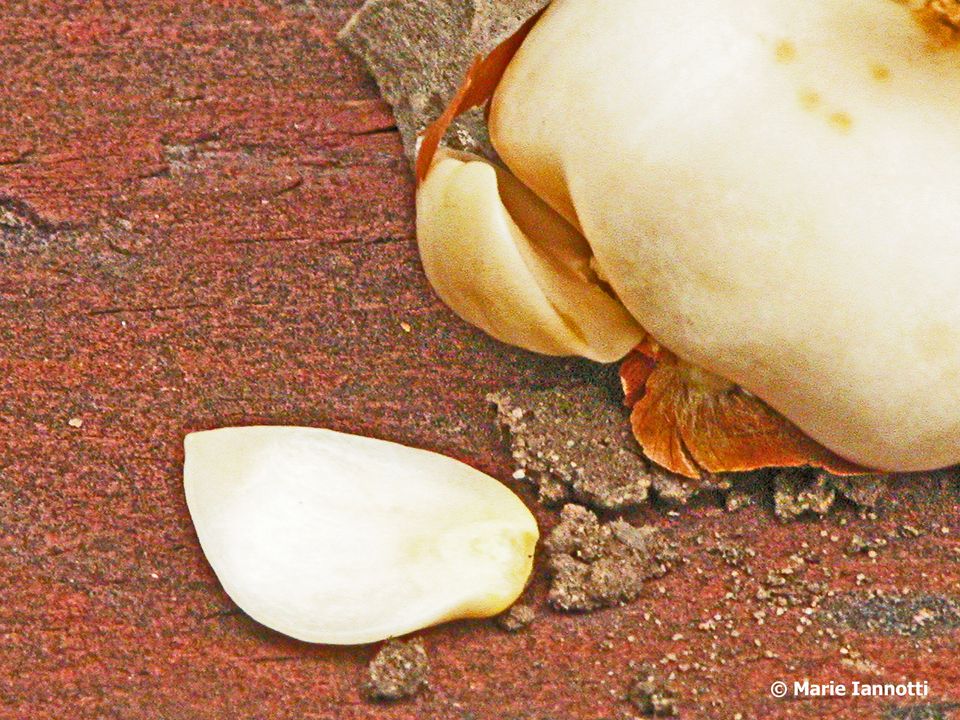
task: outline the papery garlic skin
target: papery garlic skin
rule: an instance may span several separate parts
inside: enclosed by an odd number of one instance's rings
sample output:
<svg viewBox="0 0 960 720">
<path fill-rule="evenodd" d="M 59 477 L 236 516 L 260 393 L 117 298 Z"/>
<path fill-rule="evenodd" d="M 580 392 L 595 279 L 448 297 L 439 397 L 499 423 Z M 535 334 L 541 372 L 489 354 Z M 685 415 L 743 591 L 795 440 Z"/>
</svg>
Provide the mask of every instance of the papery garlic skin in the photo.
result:
<svg viewBox="0 0 960 720">
<path fill-rule="evenodd" d="M 881 470 L 923 470 L 960 462 L 960 52 L 935 46 L 904 6 L 891 0 L 745 0 L 707 3 L 690 0 L 554 0 L 509 65 L 493 100 L 488 124 L 495 147 L 512 172 L 547 203 L 582 229 L 603 275 L 640 326 L 683 359 L 735 382 L 767 402 L 817 441 L 853 462 Z"/>
<path fill-rule="evenodd" d="M 591 268 L 591 250 L 579 232 L 515 179 L 486 160 L 467 154 L 440 150 L 428 176 L 417 192 L 417 237 L 425 273 L 439 296 L 465 319 L 500 340 L 548 355 L 578 355 L 605 363 L 620 359 L 644 337 L 644 333 Z"/>
<path fill-rule="evenodd" d="M 187 502 L 203 551 L 229 596 L 256 621 L 302 641 L 332 644 L 360 644 L 400 635 L 450 619 L 494 616 L 510 606 L 520 594 L 531 571 L 538 530 L 532 514 L 511 491 L 491 477 L 451 458 L 393 443 L 320 429 L 291 427 L 241 427 L 193 433 L 185 438 L 184 480 Z"/>
</svg>

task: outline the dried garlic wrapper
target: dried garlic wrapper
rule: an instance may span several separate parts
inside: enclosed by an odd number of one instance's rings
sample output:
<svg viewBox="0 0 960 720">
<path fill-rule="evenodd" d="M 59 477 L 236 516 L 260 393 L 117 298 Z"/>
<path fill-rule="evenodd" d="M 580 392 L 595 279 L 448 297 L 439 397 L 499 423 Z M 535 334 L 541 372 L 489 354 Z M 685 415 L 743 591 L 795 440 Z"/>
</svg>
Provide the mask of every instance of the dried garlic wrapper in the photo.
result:
<svg viewBox="0 0 960 720">
<path fill-rule="evenodd" d="M 228 595 L 255 620 L 280 632 L 305 641 L 332 644 L 360 644 L 400 635 L 450 619 L 494 616 L 511 605 L 523 589 L 531 570 L 538 529 L 532 514 L 511 491 L 491 477 L 451 458 L 393 443 L 320 429 L 289 427 L 241 427 L 193 433 L 185 438 L 184 479 L 187 503 L 205 554 Z"/>
</svg>

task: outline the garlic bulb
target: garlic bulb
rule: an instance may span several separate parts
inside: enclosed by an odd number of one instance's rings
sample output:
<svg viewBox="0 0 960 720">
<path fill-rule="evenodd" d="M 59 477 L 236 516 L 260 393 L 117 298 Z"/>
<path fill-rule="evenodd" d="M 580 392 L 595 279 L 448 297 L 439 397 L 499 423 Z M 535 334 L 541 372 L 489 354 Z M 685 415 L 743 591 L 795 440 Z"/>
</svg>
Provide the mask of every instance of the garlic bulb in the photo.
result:
<svg viewBox="0 0 960 720">
<path fill-rule="evenodd" d="M 535 520 L 519 499 L 496 480 L 462 463 L 437 454 L 384 441 L 311 428 L 283 427 L 240 427 L 193 433 L 185 438 L 184 482 L 188 506 L 205 554 L 227 593 L 247 614 L 264 625 L 304 641 L 333 644 L 360 644 L 396 636 L 451 619 L 494 616 L 510 606 L 522 591 L 530 573 L 538 532 Z"/>
<path fill-rule="evenodd" d="M 828 449 L 860 465 L 881 470 L 922 470 L 960 462 L 960 235 L 956 221 L 960 182 L 960 50 L 931 35 L 904 4 L 890 0 L 745 0 L 705 3 L 692 0 L 554 0 L 506 68 L 490 107 L 489 126 L 495 149 L 518 180 L 584 237 L 596 271 L 636 323 L 684 361 L 732 382 L 758 397 Z M 436 206 L 434 197 L 457 195 L 458 175 L 433 176 L 447 161 L 440 160 L 420 188 L 419 207 L 435 214 L 418 222 L 436 235 L 462 221 L 463 205 Z M 524 346 L 522 328 L 511 327 L 508 340 Z"/>
</svg>

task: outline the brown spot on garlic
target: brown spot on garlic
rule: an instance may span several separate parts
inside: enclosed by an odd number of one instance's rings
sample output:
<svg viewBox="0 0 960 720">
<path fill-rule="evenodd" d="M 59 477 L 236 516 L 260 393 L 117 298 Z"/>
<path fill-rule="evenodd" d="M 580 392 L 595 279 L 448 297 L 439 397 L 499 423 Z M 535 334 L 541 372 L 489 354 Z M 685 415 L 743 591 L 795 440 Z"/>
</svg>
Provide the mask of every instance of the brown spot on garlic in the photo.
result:
<svg viewBox="0 0 960 720">
<path fill-rule="evenodd" d="M 881 63 L 874 63 L 871 67 L 871 76 L 878 82 L 886 82 L 890 80 L 891 74 L 889 67 Z"/>
<path fill-rule="evenodd" d="M 787 40 L 781 40 L 775 47 L 774 53 L 777 61 L 785 64 L 793 62 L 797 56 L 797 51 L 795 45 L 791 42 Z"/>
<path fill-rule="evenodd" d="M 853 119 L 847 112 L 839 111 L 831 114 L 828 119 L 831 126 L 842 132 L 848 132 L 852 130 L 853 124 Z"/>
<path fill-rule="evenodd" d="M 807 110 L 813 110 L 817 108 L 821 101 L 820 94 L 812 90 L 807 89 L 805 90 L 801 90 L 798 96 L 801 107 Z"/>
</svg>

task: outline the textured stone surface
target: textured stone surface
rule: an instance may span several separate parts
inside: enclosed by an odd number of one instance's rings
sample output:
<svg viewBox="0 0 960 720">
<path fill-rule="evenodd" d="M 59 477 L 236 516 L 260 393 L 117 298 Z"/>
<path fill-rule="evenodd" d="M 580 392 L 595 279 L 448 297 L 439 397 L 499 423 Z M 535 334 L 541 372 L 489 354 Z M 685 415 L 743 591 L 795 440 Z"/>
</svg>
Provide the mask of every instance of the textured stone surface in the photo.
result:
<svg viewBox="0 0 960 720">
<path fill-rule="evenodd" d="M 430 689 L 408 701 L 386 706 L 365 701 L 359 689 L 376 648 L 317 648 L 272 633 L 235 610 L 202 557 L 182 495 L 183 433 L 228 424 L 267 422 L 322 425 L 416 444 L 460 458 L 510 483 L 534 508 L 545 537 L 557 521 L 512 474 L 515 469 L 485 396 L 490 392 L 543 389 L 583 376 L 582 363 L 536 357 L 498 345 L 458 320 L 435 299 L 422 277 L 413 240 L 412 182 L 394 119 L 362 67 L 336 43 L 336 33 L 360 6 L 359 0 L 191 3 L 157 0 L 15 2 L 0 4 L 0 513 L 0 719 L 145 720 L 415 720 L 597 720 L 637 713 L 622 697 L 635 676 L 631 661 L 657 663 L 683 718 L 879 718 L 889 711 L 887 701 L 775 701 L 767 690 L 776 679 L 928 679 L 932 690 L 924 708 L 960 702 L 960 630 L 919 637 L 837 627 L 805 612 L 816 598 L 879 590 L 904 596 L 960 594 L 960 504 L 954 487 L 897 479 L 871 520 L 841 502 L 822 520 L 780 524 L 768 496 L 732 515 L 698 498 L 674 512 L 644 504 L 628 519 L 676 533 L 684 562 L 628 607 L 580 616 L 549 610 L 549 571 L 542 553 L 525 600 L 539 616 L 522 634 L 506 634 L 492 621 L 454 623 L 422 634 L 431 659 Z M 876 557 L 846 554 L 853 536 L 889 538 Z"/>
</svg>

